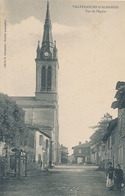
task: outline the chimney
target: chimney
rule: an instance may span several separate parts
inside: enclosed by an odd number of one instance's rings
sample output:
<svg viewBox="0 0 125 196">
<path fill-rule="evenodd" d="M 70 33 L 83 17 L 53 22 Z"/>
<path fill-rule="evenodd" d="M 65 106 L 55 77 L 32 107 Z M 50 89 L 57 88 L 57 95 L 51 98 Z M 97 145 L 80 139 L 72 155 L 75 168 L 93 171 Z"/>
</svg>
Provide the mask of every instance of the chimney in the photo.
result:
<svg viewBox="0 0 125 196">
<path fill-rule="evenodd" d="M 79 145 L 81 145 L 81 142 L 79 142 Z"/>
</svg>

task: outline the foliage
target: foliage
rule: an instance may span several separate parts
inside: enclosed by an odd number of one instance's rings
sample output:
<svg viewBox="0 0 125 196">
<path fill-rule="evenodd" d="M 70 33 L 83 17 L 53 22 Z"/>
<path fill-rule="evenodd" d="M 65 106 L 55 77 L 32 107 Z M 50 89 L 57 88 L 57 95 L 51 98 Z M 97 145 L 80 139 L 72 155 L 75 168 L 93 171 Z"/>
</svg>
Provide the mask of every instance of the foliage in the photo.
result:
<svg viewBox="0 0 125 196">
<path fill-rule="evenodd" d="M 103 117 L 102 119 L 101 117 L 101 119 L 96 126 L 90 127 L 95 130 L 94 134 L 90 137 L 92 145 L 93 144 L 100 143 L 101 142 L 104 135 L 107 131 L 107 126 L 108 128 L 109 123 L 112 119 L 112 116 L 108 113 L 106 113 Z"/>
<path fill-rule="evenodd" d="M 1 93 L 0 94 L 0 138 L 6 142 L 9 146 L 13 147 L 17 147 L 17 149 L 20 145 L 24 145 L 26 142 L 26 127 L 24 121 L 24 113 L 23 109 L 18 106 L 15 101 L 14 101 L 9 97 L 8 96 Z"/>
</svg>

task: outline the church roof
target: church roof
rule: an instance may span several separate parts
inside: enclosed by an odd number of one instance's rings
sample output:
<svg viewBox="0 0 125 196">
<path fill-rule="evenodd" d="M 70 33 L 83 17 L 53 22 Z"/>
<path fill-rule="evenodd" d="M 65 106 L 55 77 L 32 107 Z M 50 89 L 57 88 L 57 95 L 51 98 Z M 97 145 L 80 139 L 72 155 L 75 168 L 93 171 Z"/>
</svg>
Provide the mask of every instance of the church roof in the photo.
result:
<svg viewBox="0 0 125 196">
<path fill-rule="evenodd" d="M 42 107 L 47 108 L 55 108 L 54 104 L 52 103 L 54 102 L 50 102 L 45 100 L 36 99 L 35 97 L 19 96 L 13 96 L 10 98 L 13 98 L 16 102 L 17 104 L 23 107 L 27 108 L 31 107 L 34 108 L 38 108 L 36 107 L 40 108 L 44 108 Z"/>
<path fill-rule="evenodd" d="M 90 142 L 85 142 L 87 143 L 80 144 L 76 146 L 72 147 L 72 149 L 77 148 L 90 147 Z"/>
<path fill-rule="evenodd" d="M 44 131 L 45 127 L 43 128 L 44 127 L 40 127 L 37 125 L 33 125 L 27 124 L 27 127 L 31 129 L 37 130 L 38 131 L 44 135 L 49 138 L 51 138 L 50 134 L 48 134 Z M 46 129 L 51 129 L 52 131 L 52 128 L 50 127 L 46 127 Z"/>
</svg>

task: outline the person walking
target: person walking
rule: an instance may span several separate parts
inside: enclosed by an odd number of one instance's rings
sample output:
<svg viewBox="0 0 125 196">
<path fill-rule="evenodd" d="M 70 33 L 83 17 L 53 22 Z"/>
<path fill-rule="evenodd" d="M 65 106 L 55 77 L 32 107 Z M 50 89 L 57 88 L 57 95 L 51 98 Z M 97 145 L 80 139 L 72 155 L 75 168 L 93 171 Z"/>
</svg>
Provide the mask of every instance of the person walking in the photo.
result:
<svg viewBox="0 0 125 196">
<path fill-rule="evenodd" d="M 122 170 L 120 165 L 119 164 L 115 167 L 117 168 L 114 170 L 114 188 L 116 191 L 120 191 L 122 187 L 123 188 L 124 187 L 124 183 L 123 170 Z"/>
<path fill-rule="evenodd" d="M 114 181 L 113 177 L 114 167 L 113 169 L 112 164 L 110 161 L 108 164 L 108 168 L 106 174 L 106 187 L 110 189 L 108 190 L 113 190 L 114 189 L 113 185 L 114 187 Z"/>
</svg>

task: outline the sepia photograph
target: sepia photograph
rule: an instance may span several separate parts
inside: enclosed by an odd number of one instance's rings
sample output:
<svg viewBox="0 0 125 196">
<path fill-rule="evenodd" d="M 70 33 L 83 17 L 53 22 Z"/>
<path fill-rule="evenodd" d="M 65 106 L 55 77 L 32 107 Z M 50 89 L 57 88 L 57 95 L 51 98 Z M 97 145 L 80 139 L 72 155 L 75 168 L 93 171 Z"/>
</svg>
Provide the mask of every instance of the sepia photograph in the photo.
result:
<svg viewBox="0 0 125 196">
<path fill-rule="evenodd" d="M 53 0 L 0 0 L 0 196 L 117 196 L 125 196 L 125 87 L 125 2 L 121 1 Z"/>
</svg>

